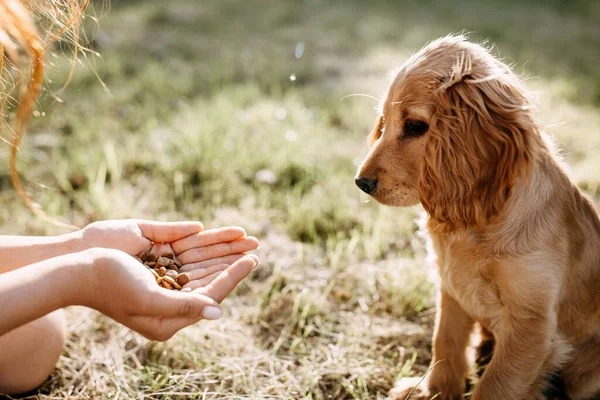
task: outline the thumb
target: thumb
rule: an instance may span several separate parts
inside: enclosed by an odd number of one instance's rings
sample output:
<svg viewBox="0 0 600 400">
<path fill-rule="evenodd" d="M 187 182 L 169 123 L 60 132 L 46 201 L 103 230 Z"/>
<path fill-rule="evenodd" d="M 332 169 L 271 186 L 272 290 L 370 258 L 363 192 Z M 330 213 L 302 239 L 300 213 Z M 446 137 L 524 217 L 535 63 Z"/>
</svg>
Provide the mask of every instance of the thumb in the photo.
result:
<svg viewBox="0 0 600 400">
<path fill-rule="evenodd" d="M 222 314 L 219 304 L 214 300 L 207 296 L 198 293 L 190 292 L 188 293 L 168 290 L 160 288 L 152 294 L 152 300 L 148 306 L 146 316 L 176 317 L 180 317 L 196 319 L 218 319 Z"/>
<path fill-rule="evenodd" d="M 195 221 L 165 222 L 162 222 L 143 220 L 138 220 L 137 222 L 143 236 L 153 242 L 171 242 L 176 241 L 200 232 L 204 229 L 202 223 Z"/>
</svg>

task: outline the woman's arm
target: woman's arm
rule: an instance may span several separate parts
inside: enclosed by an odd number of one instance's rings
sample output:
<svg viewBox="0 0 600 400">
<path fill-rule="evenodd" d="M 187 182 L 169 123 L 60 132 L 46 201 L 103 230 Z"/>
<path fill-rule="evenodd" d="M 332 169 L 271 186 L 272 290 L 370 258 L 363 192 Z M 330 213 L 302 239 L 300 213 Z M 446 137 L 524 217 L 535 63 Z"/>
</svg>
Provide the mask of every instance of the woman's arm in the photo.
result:
<svg viewBox="0 0 600 400">
<path fill-rule="evenodd" d="M 73 305 L 83 302 L 86 276 L 90 275 L 89 271 L 93 263 L 93 259 L 87 253 L 83 252 L 56 257 L 0 275 L 0 336 L 18 327 L 68 305 Z M 0 267 L 4 267 L 4 263 L 0 260 Z"/>
<path fill-rule="evenodd" d="M 59 256 L 0 275 L 0 335 L 60 308 L 72 305 L 80 305 L 93 308 L 122 324 L 153 340 L 165 341 L 181 329 L 202 319 L 218 319 L 221 315 L 219 303 L 260 263 L 256 256 L 244 256 L 224 270 L 221 276 L 207 286 L 187 293 L 165 289 L 156 284 L 156 280 L 146 267 L 124 252 L 111 249 L 93 248 L 81 252 Z"/>
<path fill-rule="evenodd" d="M 202 223 L 195 221 L 165 222 L 129 219 L 127 220 L 112 220 L 95 222 L 78 231 L 59 236 L 43 237 L 11 236 L 0 236 L 0 274 L 53 257 L 82 251 L 92 248 L 103 248 L 120 250 L 130 255 L 136 255 L 151 248 L 158 255 L 168 251 L 174 252 L 185 265 L 185 271 L 217 265 L 229 265 L 243 257 L 245 253 L 256 249 L 259 244 L 256 238 L 246 236 L 245 230 L 239 227 L 226 227 L 204 231 Z"/>
<path fill-rule="evenodd" d="M 0 236 L 0 274 L 14 270 L 37 262 L 43 260 L 84 250 L 82 247 L 80 231 L 58 236 L 39 237 L 27 236 Z"/>
</svg>

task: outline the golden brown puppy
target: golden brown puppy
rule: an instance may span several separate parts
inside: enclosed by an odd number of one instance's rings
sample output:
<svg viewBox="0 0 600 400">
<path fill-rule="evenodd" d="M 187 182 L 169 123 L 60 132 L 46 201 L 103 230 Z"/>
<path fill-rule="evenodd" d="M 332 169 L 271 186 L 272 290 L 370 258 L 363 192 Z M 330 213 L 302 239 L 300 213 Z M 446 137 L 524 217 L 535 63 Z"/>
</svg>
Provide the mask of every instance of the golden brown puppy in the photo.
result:
<svg viewBox="0 0 600 400">
<path fill-rule="evenodd" d="M 439 392 L 439 400 L 462 398 L 469 372 L 466 351 L 475 323 L 480 324 L 495 340 L 493 358 L 472 393 L 472 400 L 521 400 L 540 399 L 551 373 L 560 375 L 572 400 L 600 399 L 600 222 L 593 205 L 569 179 L 550 143 L 535 123 L 525 89 L 510 69 L 481 46 L 470 42 L 461 36 L 449 36 L 435 41 L 411 57 L 399 71 L 391 86 L 371 136 L 371 149 L 358 171 L 356 184 L 380 203 L 392 206 L 410 206 L 421 202 L 428 217 L 423 227 L 428 235 L 431 255 L 439 269 L 440 285 L 436 323 L 433 341 L 435 367 L 413 393 L 410 399 L 427 399 Z M 391 394 L 395 399 L 405 399 L 415 380 L 400 380 Z"/>
</svg>

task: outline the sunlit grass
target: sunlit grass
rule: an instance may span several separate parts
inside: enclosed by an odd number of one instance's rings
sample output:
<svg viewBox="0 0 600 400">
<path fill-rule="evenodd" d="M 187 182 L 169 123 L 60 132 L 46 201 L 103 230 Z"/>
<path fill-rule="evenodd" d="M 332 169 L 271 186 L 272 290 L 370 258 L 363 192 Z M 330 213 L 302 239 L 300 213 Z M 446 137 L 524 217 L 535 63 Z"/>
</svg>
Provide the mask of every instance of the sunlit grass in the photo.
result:
<svg viewBox="0 0 600 400">
<path fill-rule="evenodd" d="M 366 136 L 373 124 L 377 99 L 385 92 L 389 70 L 401 64 L 415 50 L 440 35 L 466 30 L 477 40 L 488 37 L 540 95 L 537 102 L 539 120 L 556 139 L 572 169 L 572 176 L 592 195 L 599 194 L 600 176 L 596 154 L 600 151 L 600 91 L 598 7 L 589 2 L 535 2 L 463 0 L 459 2 L 385 1 L 374 2 L 292 1 L 280 4 L 231 0 L 212 2 L 115 1 L 109 14 L 102 16 L 93 44 L 103 58 L 87 59 L 58 104 L 47 94 L 41 100 L 41 110 L 23 144 L 19 163 L 31 195 L 50 214 L 79 225 L 105 218 L 201 219 L 207 227 L 237 223 L 261 239 L 262 265 L 225 304 L 225 319 L 190 327 L 165 344 L 152 343 L 93 312 L 76 308 L 70 311 L 71 335 L 58 369 L 42 391 L 52 397 L 133 398 L 143 394 L 151 398 L 383 398 L 397 377 L 425 373 L 429 361 L 434 287 L 431 270 L 425 265 L 423 243 L 415 233 L 419 207 L 403 210 L 382 207 L 361 195 L 352 182 L 357 164 L 366 153 Z M 59 233 L 58 229 L 35 220 L 17 199 L 6 174 L 0 176 L 0 232 L 15 234 Z M 59 89 L 64 81 L 68 61 L 53 56 L 49 90 Z M 93 72 L 92 66 L 111 92 L 107 93 Z M 295 56 L 299 42 L 305 47 L 301 58 Z M 0 159 L 7 166 L 7 152 L 1 152 Z"/>
</svg>

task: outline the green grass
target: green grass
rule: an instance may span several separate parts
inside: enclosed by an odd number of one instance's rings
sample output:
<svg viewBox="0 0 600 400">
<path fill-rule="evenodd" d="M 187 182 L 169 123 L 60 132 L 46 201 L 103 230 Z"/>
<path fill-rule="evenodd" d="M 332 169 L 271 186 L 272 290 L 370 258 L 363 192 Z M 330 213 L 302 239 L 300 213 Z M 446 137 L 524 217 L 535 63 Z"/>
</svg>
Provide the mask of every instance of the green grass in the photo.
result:
<svg viewBox="0 0 600 400">
<path fill-rule="evenodd" d="M 70 309 L 70 341 L 53 376 L 41 390 L 42 398 L 184 398 L 382 398 L 399 375 L 425 372 L 429 361 L 434 285 L 413 220 L 420 211 L 418 207 L 405 210 L 385 208 L 367 200 L 352 183 L 357 164 L 366 153 L 366 136 L 374 121 L 376 102 L 364 97 L 343 97 L 357 92 L 379 97 L 386 89 L 389 71 L 428 41 L 451 32 L 470 31 L 474 40 L 489 39 L 503 58 L 514 63 L 533 89 L 540 90 L 538 117 L 561 145 L 577 182 L 592 195 L 598 195 L 600 176 L 596 155 L 600 149 L 600 23 L 600 7 L 593 2 L 492 0 L 340 2 L 323 0 L 269 1 L 121 1 L 100 17 L 99 25 L 87 20 L 90 43 L 102 56 L 85 58 L 58 104 L 47 92 L 40 99 L 40 112 L 23 144 L 19 164 L 31 195 L 50 214 L 77 225 L 108 218 L 200 219 L 209 227 L 231 224 L 241 225 L 260 239 L 263 265 L 227 302 L 224 320 L 191 326 L 163 345 L 148 341 L 90 310 Z M 13 234 L 53 234 L 61 231 L 33 218 L 17 198 L 5 173 L 0 178 L 0 231 Z M 50 56 L 48 91 L 57 91 L 64 83 L 69 60 Z M 294 53 L 300 41 L 305 52 L 299 60 Z M 0 160 L 8 166 L 8 151 L 3 151 Z"/>
</svg>

